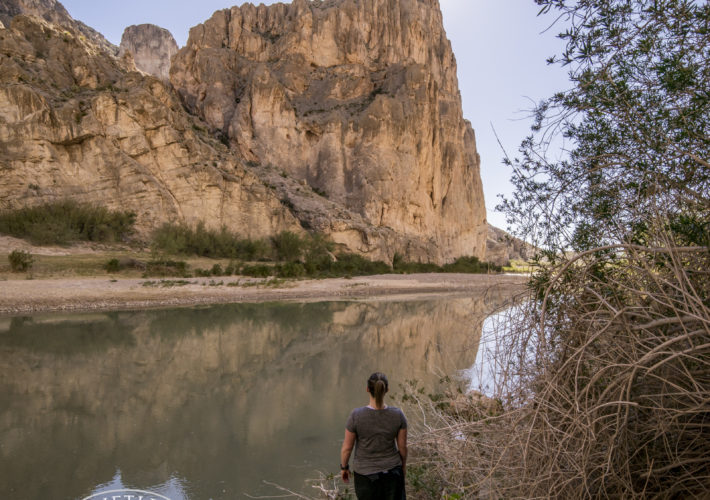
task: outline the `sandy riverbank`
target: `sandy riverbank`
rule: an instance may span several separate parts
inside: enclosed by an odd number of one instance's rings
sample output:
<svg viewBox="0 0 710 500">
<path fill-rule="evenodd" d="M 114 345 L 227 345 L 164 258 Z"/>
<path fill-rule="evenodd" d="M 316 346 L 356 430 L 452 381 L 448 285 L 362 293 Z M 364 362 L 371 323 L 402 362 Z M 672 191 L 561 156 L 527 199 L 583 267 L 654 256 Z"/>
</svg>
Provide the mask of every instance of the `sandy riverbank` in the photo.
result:
<svg viewBox="0 0 710 500">
<path fill-rule="evenodd" d="M 291 300 L 307 301 L 356 299 L 403 295 L 411 297 L 417 295 L 485 293 L 492 288 L 522 289 L 527 277 L 518 275 L 425 274 L 399 275 L 391 274 L 365 277 L 289 281 L 265 284 L 263 280 L 240 277 L 187 279 L 187 285 L 171 280 L 87 278 L 36 279 L 32 280 L 8 280 L 0 282 L 0 315 L 13 315 L 37 312 L 135 309 L 240 302 L 284 301 Z"/>
</svg>

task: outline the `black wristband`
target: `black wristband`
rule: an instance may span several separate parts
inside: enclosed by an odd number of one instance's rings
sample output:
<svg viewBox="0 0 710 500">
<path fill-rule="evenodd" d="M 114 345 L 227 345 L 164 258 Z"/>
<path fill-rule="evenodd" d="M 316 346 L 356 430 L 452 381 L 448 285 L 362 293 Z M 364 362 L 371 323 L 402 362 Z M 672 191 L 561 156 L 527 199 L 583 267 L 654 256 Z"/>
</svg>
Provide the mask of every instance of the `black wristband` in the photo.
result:
<svg viewBox="0 0 710 500">
<path fill-rule="evenodd" d="M 342 470 L 349 470 L 349 464 L 346 464 L 344 467 L 341 463 L 340 468 Z"/>
</svg>

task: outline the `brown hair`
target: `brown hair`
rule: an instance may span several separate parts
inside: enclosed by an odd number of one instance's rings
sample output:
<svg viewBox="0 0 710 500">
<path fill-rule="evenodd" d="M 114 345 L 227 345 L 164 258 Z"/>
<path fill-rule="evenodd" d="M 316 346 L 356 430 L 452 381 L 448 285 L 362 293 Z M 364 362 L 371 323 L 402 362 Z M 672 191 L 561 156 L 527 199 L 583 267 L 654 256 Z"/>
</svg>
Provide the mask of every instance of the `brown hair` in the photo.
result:
<svg viewBox="0 0 710 500">
<path fill-rule="evenodd" d="M 383 401 L 384 395 L 388 390 L 388 382 L 387 378 L 384 373 L 378 372 L 374 372 L 369 378 L 367 382 L 367 387 L 370 394 L 374 397 L 376 401 L 376 405 L 378 408 L 383 406 Z"/>
</svg>

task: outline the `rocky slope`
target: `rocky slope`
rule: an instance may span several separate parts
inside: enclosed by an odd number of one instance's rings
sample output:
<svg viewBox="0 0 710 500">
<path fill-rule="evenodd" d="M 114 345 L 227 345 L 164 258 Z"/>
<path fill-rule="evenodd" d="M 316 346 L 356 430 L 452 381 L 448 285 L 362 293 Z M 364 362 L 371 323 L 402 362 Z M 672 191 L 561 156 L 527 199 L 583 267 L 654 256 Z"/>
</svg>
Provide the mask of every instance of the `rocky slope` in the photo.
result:
<svg viewBox="0 0 710 500">
<path fill-rule="evenodd" d="M 90 41 L 102 49 L 112 54 L 118 53 L 118 48 L 107 40 L 100 33 L 83 23 L 72 18 L 61 3 L 56 0 L 2 0 L 0 3 L 0 24 L 9 27 L 11 21 L 15 16 L 23 14 L 37 17 L 54 24 L 71 27 Z"/>
<path fill-rule="evenodd" d="M 534 256 L 535 252 L 535 248 L 531 245 L 520 239 L 515 237 L 503 230 L 489 224 L 487 234 L 487 241 L 486 260 L 498 265 L 505 265 L 512 260 L 519 260 L 526 261 Z"/>
<path fill-rule="evenodd" d="M 473 129 L 463 118 L 453 53 L 444 32 L 438 0 L 341 0 L 325 2 L 294 0 L 292 4 L 246 5 L 216 12 L 210 20 L 191 29 L 189 42 L 173 59 L 170 78 L 189 110 L 205 120 L 245 160 L 255 166 L 270 167 L 310 187 L 373 230 L 339 228 L 324 210 L 319 229 L 363 253 L 382 255 L 380 239 L 391 242 L 386 253 L 390 258 L 395 250 L 413 259 L 443 262 L 460 255 L 484 256 L 486 239 L 485 210 Z M 297 216 L 303 211 L 297 200 L 290 200 Z M 378 239 L 381 231 L 392 235 Z"/>
<path fill-rule="evenodd" d="M 19 15 L 12 20 L 11 28 L 0 31 L 0 208 L 9 209 L 68 197 L 117 209 L 130 209 L 137 213 L 139 235 L 147 235 L 152 228 L 169 221 L 194 224 L 201 220 L 214 229 L 224 225 L 249 237 L 264 237 L 282 230 L 300 230 L 300 225 L 271 189 L 244 168 L 222 144 L 204 132 L 204 128 L 185 112 L 175 94 L 158 79 L 133 71 L 119 60 L 107 54 L 71 27 L 54 25 L 33 17 Z"/>
<path fill-rule="evenodd" d="M 151 24 L 142 24 L 127 27 L 124 31 L 119 49 L 119 58 L 127 53 L 131 53 L 137 69 L 157 77 L 166 82 L 169 80 L 170 63 L 172 56 L 178 52 L 178 46 L 172 34 L 167 30 Z"/>
</svg>

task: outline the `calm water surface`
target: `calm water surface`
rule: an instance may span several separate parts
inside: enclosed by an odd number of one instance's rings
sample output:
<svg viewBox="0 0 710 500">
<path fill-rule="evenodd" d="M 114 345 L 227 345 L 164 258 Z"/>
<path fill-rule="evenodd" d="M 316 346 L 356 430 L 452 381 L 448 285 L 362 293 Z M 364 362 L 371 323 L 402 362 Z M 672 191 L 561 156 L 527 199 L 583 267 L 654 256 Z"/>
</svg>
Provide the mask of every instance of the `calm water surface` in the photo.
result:
<svg viewBox="0 0 710 500">
<path fill-rule="evenodd" d="M 168 310 L 0 318 L 0 499 L 80 499 L 99 491 L 128 487 L 159 492 L 174 500 L 226 499 L 279 494 L 267 481 L 309 494 L 309 487 L 304 481 L 323 472 L 337 472 L 344 422 L 351 408 L 366 404 L 365 380 L 373 370 L 384 370 L 390 378 L 392 393 L 404 379 L 415 379 L 432 388 L 442 374 L 452 374 L 474 363 L 483 320 L 507 299 L 499 293 L 476 297 L 404 301 L 244 304 Z"/>
</svg>

